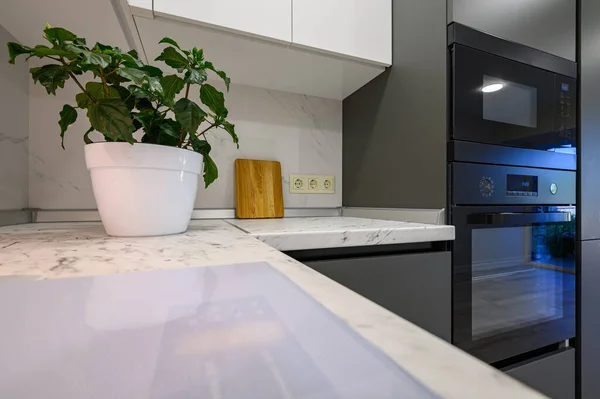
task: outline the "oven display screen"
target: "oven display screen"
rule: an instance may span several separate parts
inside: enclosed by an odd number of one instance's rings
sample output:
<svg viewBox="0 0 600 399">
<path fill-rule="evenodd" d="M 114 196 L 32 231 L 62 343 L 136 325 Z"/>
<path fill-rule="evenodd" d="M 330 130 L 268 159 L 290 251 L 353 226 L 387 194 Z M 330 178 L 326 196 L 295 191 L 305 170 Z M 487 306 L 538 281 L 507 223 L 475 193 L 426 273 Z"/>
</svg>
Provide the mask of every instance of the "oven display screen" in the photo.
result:
<svg viewBox="0 0 600 399">
<path fill-rule="evenodd" d="M 519 195 L 517 193 L 538 193 L 538 176 L 523 175 L 519 175 L 507 174 L 507 193 L 515 193 L 514 195 Z"/>
</svg>

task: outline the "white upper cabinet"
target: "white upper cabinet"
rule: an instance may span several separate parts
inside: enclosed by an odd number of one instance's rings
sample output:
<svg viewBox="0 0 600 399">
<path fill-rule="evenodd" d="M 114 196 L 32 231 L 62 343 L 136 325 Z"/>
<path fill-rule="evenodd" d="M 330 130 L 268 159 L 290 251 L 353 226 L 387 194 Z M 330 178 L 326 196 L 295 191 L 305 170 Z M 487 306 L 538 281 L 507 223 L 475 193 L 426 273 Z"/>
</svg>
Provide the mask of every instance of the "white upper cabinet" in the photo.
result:
<svg viewBox="0 0 600 399">
<path fill-rule="evenodd" d="M 342 100 L 383 72 L 392 63 L 392 11 L 391 0 L 114 0 L 112 5 L 133 16 L 126 19 L 126 25 L 140 55 L 152 62 L 161 52 L 165 45 L 157 43 L 165 36 L 173 37 L 183 48 L 202 47 L 207 58 L 228 74 L 234 84 L 238 84 Z"/>
<path fill-rule="evenodd" d="M 392 5 L 391 0 L 293 0 L 293 31 L 292 42 L 297 45 L 367 60 L 383 65 L 388 66 L 392 64 Z"/>
<path fill-rule="evenodd" d="M 241 33 L 287 42 L 291 42 L 292 23 L 291 19 L 292 7 L 292 0 L 154 0 L 154 15 L 174 17 L 186 21 L 229 30 Z"/>
</svg>

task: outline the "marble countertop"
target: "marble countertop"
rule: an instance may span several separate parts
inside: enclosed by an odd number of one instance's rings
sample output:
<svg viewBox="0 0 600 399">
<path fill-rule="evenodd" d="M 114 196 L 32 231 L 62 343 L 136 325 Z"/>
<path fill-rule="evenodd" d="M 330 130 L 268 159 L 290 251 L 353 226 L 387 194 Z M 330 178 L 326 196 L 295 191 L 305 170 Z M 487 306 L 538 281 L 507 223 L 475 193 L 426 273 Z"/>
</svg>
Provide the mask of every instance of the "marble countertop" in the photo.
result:
<svg viewBox="0 0 600 399">
<path fill-rule="evenodd" d="M 281 251 L 364 246 L 442 241 L 454 240 L 455 235 L 454 226 L 413 223 L 349 217 L 321 217 L 317 218 L 295 218 L 248 220 L 233 219 L 225 221 L 236 226 L 260 240 Z"/>
<path fill-rule="evenodd" d="M 337 283 L 296 261 L 223 220 L 192 221 L 188 232 L 180 235 L 150 238 L 121 238 L 107 237 L 100 223 L 68 223 L 32 224 L 0 228 L 0 278 L 24 278 L 47 279 L 219 265 L 265 261 L 282 273 L 406 371 L 442 398 L 453 399 L 485 398 L 490 399 L 518 398 L 529 399 L 545 397 L 511 378 Z"/>
</svg>

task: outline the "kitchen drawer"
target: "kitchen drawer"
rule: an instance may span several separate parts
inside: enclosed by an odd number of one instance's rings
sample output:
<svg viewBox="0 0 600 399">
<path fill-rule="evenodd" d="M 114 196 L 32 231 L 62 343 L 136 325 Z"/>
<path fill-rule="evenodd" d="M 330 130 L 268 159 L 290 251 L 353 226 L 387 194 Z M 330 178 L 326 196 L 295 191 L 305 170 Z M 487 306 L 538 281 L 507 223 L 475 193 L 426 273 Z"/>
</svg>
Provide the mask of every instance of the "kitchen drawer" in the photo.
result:
<svg viewBox="0 0 600 399">
<path fill-rule="evenodd" d="M 451 259 L 450 252 L 432 252 L 427 253 L 357 257 L 340 259 L 308 261 L 304 263 L 317 271 L 402 317 L 447 341 L 451 341 Z"/>
<path fill-rule="evenodd" d="M 522 364 L 504 370 L 507 374 L 546 395 L 553 399 L 575 399 L 575 350 L 571 347 L 558 353 L 550 355 Z"/>
</svg>

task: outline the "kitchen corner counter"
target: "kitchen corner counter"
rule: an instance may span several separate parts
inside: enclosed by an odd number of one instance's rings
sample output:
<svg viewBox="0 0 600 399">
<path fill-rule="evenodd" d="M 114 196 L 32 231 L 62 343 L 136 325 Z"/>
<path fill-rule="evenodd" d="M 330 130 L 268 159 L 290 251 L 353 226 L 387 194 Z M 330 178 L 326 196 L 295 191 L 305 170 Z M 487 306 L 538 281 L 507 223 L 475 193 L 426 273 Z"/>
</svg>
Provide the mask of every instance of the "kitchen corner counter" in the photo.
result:
<svg viewBox="0 0 600 399">
<path fill-rule="evenodd" d="M 4 277 L 26 277 L 41 279 L 113 274 L 133 272 L 222 265 L 238 263 L 266 262 L 284 275 L 404 370 L 441 398 L 456 399 L 482 398 L 491 399 L 517 398 L 531 399 L 544 397 L 501 372 L 481 362 L 398 316 L 287 256 L 281 252 L 222 220 L 192 221 L 187 233 L 172 236 L 143 238 L 117 238 L 107 237 L 100 223 L 68 223 L 32 224 L 0 228 L 0 285 Z"/>
<path fill-rule="evenodd" d="M 321 217 L 317 218 L 293 218 L 249 220 L 231 219 L 226 221 L 275 248 L 282 251 L 382 245 L 444 241 L 454 240 L 455 236 L 454 226 L 413 223 L 349 217 Z"/>
</svg>

